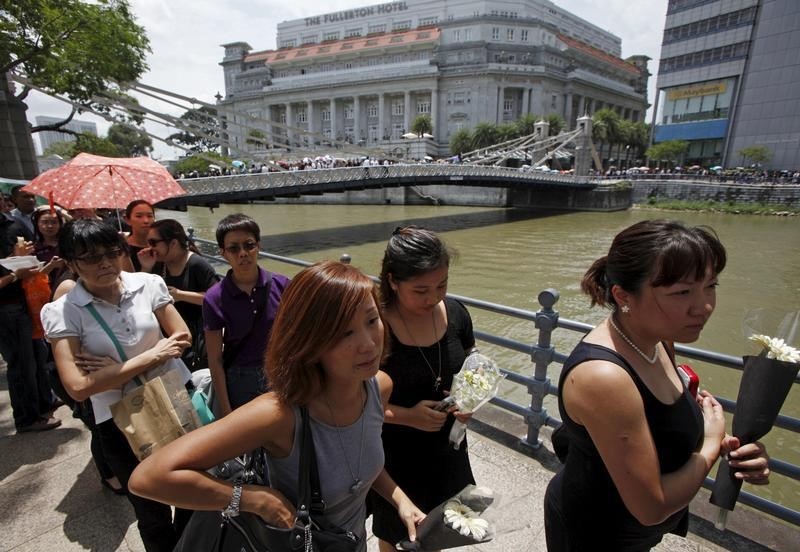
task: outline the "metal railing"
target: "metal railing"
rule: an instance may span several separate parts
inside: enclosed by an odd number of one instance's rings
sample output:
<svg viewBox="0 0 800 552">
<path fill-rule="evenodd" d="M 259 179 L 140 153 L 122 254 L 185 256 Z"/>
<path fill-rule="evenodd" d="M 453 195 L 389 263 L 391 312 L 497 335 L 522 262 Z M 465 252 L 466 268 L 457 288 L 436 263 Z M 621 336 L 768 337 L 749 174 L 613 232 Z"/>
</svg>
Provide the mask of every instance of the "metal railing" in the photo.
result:
<svg viewBox="0 0 800 552">
<path fill-rule="evenodd" d="M 561 329 L 585 334 L 592 329 L 592 325 L 559 317 L 559 312 L 553 308 L 559 299 L 559 293 L 553 289 L 545 289 L 536 297 L 541 307 L 538 311 L 531 311 L 454 294 L 447 295 L 471 307 L 502 315 L 533 322 L 538 332 L 535 343 L 522 342 L 475 329 L 474 334 L 478 340 L 513 351 L 529 355 L 533 365 L 533 376 L 501 369 L 508 381 L 524 386 L 531 397 L 530 405 L 522 405 L 501 397 L 492 398 L 491 403 L 505 410 L 522 417 L 527 426 L 527 436 L 521 440 L 521 444 L 535 450 L 543 446 L 538 434 L 543 426 L 558 427 L 562 422 L 549 414 L 544 406 L 546 395 L 558 396 L 558 387 L 547 377 L 547 369 L 552 362 L 563 364 L 568 355 L 557 351 L 551 343 L 551 337 L 554 330 Z M 739 496 L 739 502 L 800 527 L 800 513 L 779 503 L 742 491 Z M 677 355 L 735 370 L 743 370 L 743 358 L 677 344 L 676 350 Z M 796 481 L 800 480 L 800 466 L 772 457 L 768 463 L 771 471 Z M 259 257 L 283 263 L 304 267 L 314 263 L 308 261 L 267 253 L 260 251 Z M 796 433 L 800 433 L 800 419 L 779 414 L 775 426 Z M 717 397 L 726 412 L 734 412 L 736 405 L 734 400 Z M 195 243 L 216 249 L 216 243 L 208 240 L 193 238 Z M 221 256 L 203 253 L 207 257 L 217 262 L 228 263 Z M 706 476 L 703 486 L 708 489 L 712 488 L 714 480 Z M 350 262 L 350 257 L 346 254 L 339 258 L 343 262 Z M 800 376 L 796 376 L 794 384 L 800 384 Z M 189 228 L 189 233 L 192 238 L 193 230 Z"/>
</svg>

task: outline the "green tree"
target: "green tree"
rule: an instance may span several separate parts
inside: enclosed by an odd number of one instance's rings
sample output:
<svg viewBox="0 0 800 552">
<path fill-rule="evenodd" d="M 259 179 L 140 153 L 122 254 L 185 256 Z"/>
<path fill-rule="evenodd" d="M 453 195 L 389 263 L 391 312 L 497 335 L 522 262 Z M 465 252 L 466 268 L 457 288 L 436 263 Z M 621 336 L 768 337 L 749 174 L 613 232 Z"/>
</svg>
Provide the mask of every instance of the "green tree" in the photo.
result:
<svg viewBox="0 0 800 552">
<path fill-rule="evenodd" d="M 266 138 L 267 138 L 265 133 L 257 129 L 251 129 L 248 133 L 248 137 L 246 141 L 247 145 L 252 145 L 256 147 L 256 149 L 266 148 L 267 143 Z"/>
<path fill-rule="evenodd" d="M 473 141 L 471 132 L 467 129 L 461 129 L 452 134 L 449 145 L 451 154 L 456 155 L 460 155 L 471 150 Z"/>
<path fill-rule="evenodd" d="M 748 160 L 753 164 L 762 164 L 770 160 L 772 156 L 772 152 L 767 147 L 759 145 L 753 145 L 740 149 L 737 153 L 742 159 L 742 163 L 746 164 Z"/>
<path fill-rule="evenodd" d="M 538 120 L 536 115 L 529 113 L 520 117 L 516 122 L 518 136 L 526 136 L 534 133 L 536 121 Z"/>
<path fill-rule="evenodd" d="M 661 142 L 649 147 L 645 153 L 646 157 L 651 161 L 658 162 L 663 161 L 675 164 L 681 161 L 684 155 L 688 150 L 689 144 L 687 141 L 679 140 L 671 140 L 669 141 Z"/>
<path fill-rule="evenodd" d="M 592 117 L 592 139 L 598 146 L 597 150 L 605 166 L 605 159 L 611 157 L 611 147 L 608 148 L 608 155 L 603 156 L 603 146 L 617 144 L 620 139 L 620 117 L 614 110 L 607 108 L 603 108 L 594 113 Z"/>
<path fill-rule="evenodd" d="M 74 149 L 74 155 L 84 152 L 107 157 L 125 157 L 125 155 L 119 151 L 118 147 L 107 138 L 101 137 L 89 133 L 85 134 L 77 134 Z"/>
<path fill-rule="evenodd" d="M 498 142 L 504 142 L 518 137 L 519 136 L 517 123 L 511 122 L 507 122 L 497 126 Z"/>
<path fill-rule="evenodd" d="M 185 129 L 169 136 L 167 140 L 183 146 L 195 153 L 200 152 L 218 151 L 221 134 L 220 124 L 217 115 L 216 109 L 204 106 L 198 109 L 191 109 L 185 112 L 179 119 L 179 124 Z"/>
<path fill-rule="evenodd" d="M 559 114 L 555 113 L 550 113 L 544 117 L 544 120 L 550 124 L 549 129 L 548 136 L 555 136 L 561 133 L 566 126 L 564 119 Z"/>
<path fill-rule="evenodd" d="M 25 76 L 31 83 L 51 93 L 66 96 L 81 106 L 108 110 L 95 101 L 96 96 L 108 92 L 121 91 L 117 83 L 134 82 L 147 69 L 146 56 L 150 49 L 144 29 L 137 24 L 126 0 L 16 0 L 3 3 L 0 20 L 0 73 L 14 72 Z M 32 131 L 55 130 L 67 123 L 75 111 L 61 123 L 32 128 Z M 32 88 L 24 85 L 16 97 L 23 102 Z M 3 134 L 10 131 L 4 126 L 0 134 L 0 143 L 10 143 Z"/>
<path fill-rule="evenodd" d="M 43 152 L 43 156 L 53 156 L 53 155 L 61 157 L 65 159 L 70 159 L 75 156 L 75 143 L 73 139 L 69 141 L 62 141 L 54 143 Z"/>
<path fill-rule="evenodd" d="M 495 124 L 487 122 L 479 122 L 474 128 L 472 134 L 472 149 L 479 149 L 489 147 L 498 143 L 498 130 Z"/>
<path fill-rule="evenodd" d="M 188 174 L 194 171 L 199 173 L 208 172 L 208 166 L 212 163 L 221 166 L 230 166 L 231 159 L 223 156 L 215 152 L 202 152 L 185 158 L 179 161 L 175 166 L 173 171 L 176 175 L 181 173 Z"/>
<path fill-rule="evenodd" d="M 109 128 L 107 135 L 107 139 L 116 146 L 119 153 L 125 157 L 135 157 L 148 156 L 153 149 L 152 140 L 145 130 L 141 129 L 129 124 L 119 123 L 114 123 Z"/>
<path fill-rule="evenodd" d="M 418 115 L 412 122 L 410 130 L 414 133 L 418 135 L 427 134 L 433 134 L 433 127 L 431 117 L 428 115 Z"/>
</svg>

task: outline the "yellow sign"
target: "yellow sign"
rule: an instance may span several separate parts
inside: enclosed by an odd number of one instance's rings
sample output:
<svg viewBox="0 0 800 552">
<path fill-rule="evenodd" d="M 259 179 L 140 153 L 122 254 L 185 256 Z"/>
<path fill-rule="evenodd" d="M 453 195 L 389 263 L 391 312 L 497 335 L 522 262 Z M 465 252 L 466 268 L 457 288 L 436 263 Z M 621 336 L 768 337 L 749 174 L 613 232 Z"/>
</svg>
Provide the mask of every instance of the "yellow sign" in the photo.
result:
<svg viewBox="0 0 800 552">
<path fill-rule="evenodd" d="M 725 93 L 727 86 L 725 82 L 720 82 L 718 83 L 704 84 L 670 90 L 667 93 L 667 100 L 671 101 L 693 97 L 705 96 Z"/>
</svg>

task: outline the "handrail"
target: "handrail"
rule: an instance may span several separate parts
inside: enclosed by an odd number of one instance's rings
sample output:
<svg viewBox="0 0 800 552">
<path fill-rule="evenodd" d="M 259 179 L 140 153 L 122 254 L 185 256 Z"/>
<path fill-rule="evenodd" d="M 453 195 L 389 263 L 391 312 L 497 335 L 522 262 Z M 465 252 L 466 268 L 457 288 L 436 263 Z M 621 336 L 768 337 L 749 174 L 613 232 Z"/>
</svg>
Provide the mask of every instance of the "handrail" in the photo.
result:
<svg viewBox="0 0 800 552">
<path fill-rule="evenodd" d="M 587 334 L 594 326 L 582 322 L 561 318 L 558 311 L 553 309 L 559 298 L 559 293 L 551 288 L 539 293 L 537 299 L 541 306 L 539 311 L 531 311 L 454 294 L 447 295 L 472 307 L 533 322 L 538 330 L 538 337 L 535 344 L 527 343 L 492 334 L 476 329 L 475 337 L 484 342 L 518 352 L 530 355 L 534 366 L 534 377 L 501 369 L 509 381 L 526 387 L 531 397 L 530 405 L 525 406 L 501 397 L 492 398 L 491 403 L 523 418 L 528 426 L 527 436 L 520 441 L 522 445 L 535 450 L 540 448 L 539 432 L 542 426 L 558 427 L 562 421 L 549 415 L 543 404 L 546 395 L 558 396 L 558 389 L 547 376 L 547 367 L 554 362 L 562 364 L 568 356 L 555 350 L 550 339 L 555 328 Z M 800 512 L 743 490 L 739 496 L 739 502 L 800 527 Z M 741 358 L 682 345 L 676 345 L 676 354 L 727 368 L 743 370 L 743 362 Z M 769 461 L 770 471 L 800 481 L 800 466 L 772 457 Z M 277 255 L 260 251 L 258 257 L 297 266 L 310 266 L 312 262 Z M 800 419 L 779 414 L 775 426 L 800 434 Z M 730 399 L 718 398 L 726 412 L 735 412 L 736 403 Z M 194 237 L 190 227 L 187 232 L 195 243 L 216 248 L 217 244 L 211 241 Z M 222 256 L 200 253 L 214 261 L 228 263 Z M 707 477 L 702 486 L 710 489 L 713 485 L 713 479 Z M 349 256 L 343 255 L 340 260 L 350 262 Z M 800 385 L 800 375 L 793 382 Z"/>
</svg>

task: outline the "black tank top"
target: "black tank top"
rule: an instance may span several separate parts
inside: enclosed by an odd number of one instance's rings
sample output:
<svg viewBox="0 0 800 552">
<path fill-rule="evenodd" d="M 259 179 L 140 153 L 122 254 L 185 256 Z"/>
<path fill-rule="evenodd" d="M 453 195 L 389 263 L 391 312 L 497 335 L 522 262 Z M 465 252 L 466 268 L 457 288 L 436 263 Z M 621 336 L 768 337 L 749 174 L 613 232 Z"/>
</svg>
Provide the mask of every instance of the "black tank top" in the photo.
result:
<svg viewBox="0 0 800 552">
<path fill-rule="evenodd" d="M 569 418 L 560 396 L 559 409 L 569 441 L 569 450 L 565 465 L 547 499 L 552 501 L 561 515 L 562 528 L 569 537 L 570 550 L 593 550 L 598 548 L 623 551 L 646 550 L 658 544 L 664 534 L 670 532 L 685 536 L 688 528 L 688 506 L 656 526 L 644 526 L 628 511 L 586 429 Z M 559 383 L 561 389 L 569 372 L 576 366 L 589 360 L 608 361 L 625 369 L 634 382 L 642 398 L 646 417 L 657 451 L 661 473 L 670 473 L 682 467 L 699 444 L 703 435 L 703 423 L 702 414 L 695 400 L 687 390 L 672 404 L 664 404 L 655 397 L 624 358 L 610 348 L 581 341 L 564 363 Z"/>
</svg>

